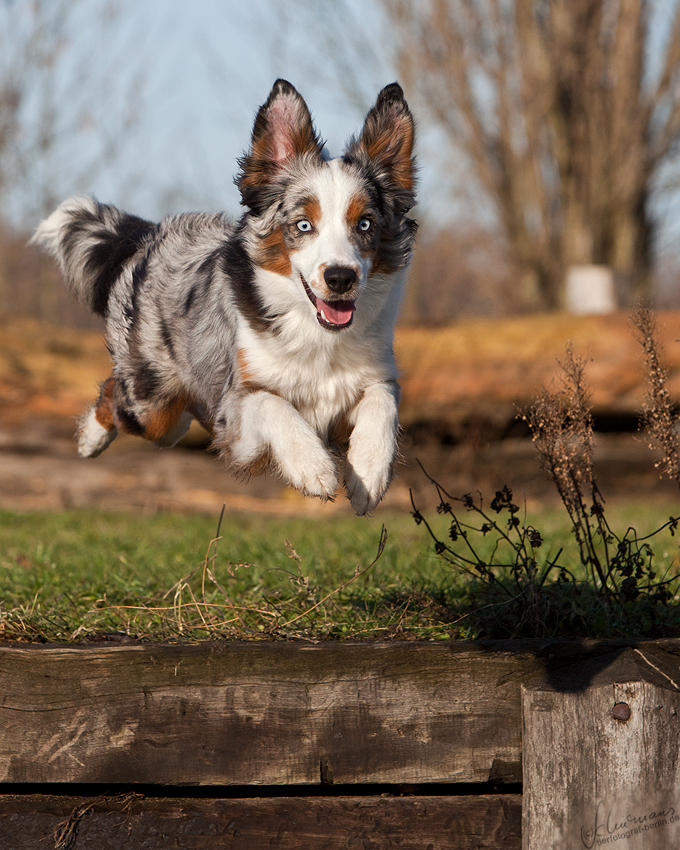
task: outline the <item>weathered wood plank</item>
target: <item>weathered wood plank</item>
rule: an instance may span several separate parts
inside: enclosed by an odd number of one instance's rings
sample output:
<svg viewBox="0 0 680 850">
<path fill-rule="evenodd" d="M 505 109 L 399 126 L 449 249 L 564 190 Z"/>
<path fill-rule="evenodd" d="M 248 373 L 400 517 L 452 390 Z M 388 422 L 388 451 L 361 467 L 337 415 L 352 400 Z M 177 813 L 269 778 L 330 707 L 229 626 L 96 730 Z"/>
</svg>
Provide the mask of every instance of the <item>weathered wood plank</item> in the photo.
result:
<svg viewBox="0 0 680 850">
<path fill-rule="evenodd" d="M 268 643 L 67 647 L 0 646 L 0 782 L 70 782 L 246 785 L 250 784 L 393 783 L 517 781 L 521 778 L 520 682 L 535 678 L 547 682 L 566 663 L 612 651 L 612 646 L 544 643 L 468 644 L 448 643 L 343 644 Z"/>
<path fill-rule="evenodd" d="M 62 847 L 104 850 L 166 850 L 171 846 L 191 850 L 214 850 L 232 847 L 242 850 L 260 850 L 264 847 L 276 847 L 282 850 L 341 850 L 348 848 L 378 848 L 398 847 L 402 850 L 468 850 L 473 847 L 485 850 L 519 850 L 521 843 L 521 795 L 465 797 L 379 797 L 375 796 L 324 798 L 312 797 L 228 800 L 116 798 L 92 801 L 85 798 L 0 795 L 0 847 L 15 850 L 53 850 L 61 833 L 63 840 Z M 66 843 L 67 834 L 75 843 Z"/>
<path fill-rule="evenodd" d="M 544 662 L 532 651 L 515 653 L 477 647 L 462 648 L 454 644 L 206 644 L 183 646 L 125 646 L 82 648 L 0 647 L 0 782 L 95 782 L 185 784 L 253 784 L 376 783 L 517 780 L 520 774 L 520 681 L 541 671 Z"/>
<path fill-rule="evenodd" d="M 563 848 L 634 847 L 646 850 L 663 850 L 680 846 L 680 661 L 675 657 L 650 648 L 629 649 L 592 677 L 587 689 L 570 691 L 568 676 L 561 680 L 565 691 L 561 693 L 559 677 L 551 686 L 523 686 L 524 758 L 524 800 L 523 847 L 527 850 L 559 850 Z"/>
</svg>

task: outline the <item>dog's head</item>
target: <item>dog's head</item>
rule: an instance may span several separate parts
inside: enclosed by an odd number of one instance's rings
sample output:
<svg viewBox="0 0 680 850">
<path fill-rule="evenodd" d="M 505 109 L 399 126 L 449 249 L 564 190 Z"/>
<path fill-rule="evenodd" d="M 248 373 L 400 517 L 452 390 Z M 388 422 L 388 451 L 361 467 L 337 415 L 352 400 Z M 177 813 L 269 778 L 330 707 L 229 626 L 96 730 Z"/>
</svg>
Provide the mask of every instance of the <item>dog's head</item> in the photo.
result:
<svg viewBox="0 0 680 850">
<path fill-rule="evenodd" d="M 296 302 L 305 295 L 315 310 L 318 323 L 327 330 L 340 331 L 351 325 L 357 299 L 372 276 L 394 273 L 408 264 L 417 224 L 405 215 L 415 202 L 414 123 L 400 86 L 396 82 L 384 88 L 367 116 L 362 132 L 351 140 L 343 156 L 330 161 L 323 156 L 323 144 L 315 131 L 307 105 L 291 83 L 278 79 L 256 118 L 249 152 L 240 160 L 241 171 L 235 179 L 249 213 L 250 254 L 260 267 L 292 280 L 291 298 Z"/>
</svg>

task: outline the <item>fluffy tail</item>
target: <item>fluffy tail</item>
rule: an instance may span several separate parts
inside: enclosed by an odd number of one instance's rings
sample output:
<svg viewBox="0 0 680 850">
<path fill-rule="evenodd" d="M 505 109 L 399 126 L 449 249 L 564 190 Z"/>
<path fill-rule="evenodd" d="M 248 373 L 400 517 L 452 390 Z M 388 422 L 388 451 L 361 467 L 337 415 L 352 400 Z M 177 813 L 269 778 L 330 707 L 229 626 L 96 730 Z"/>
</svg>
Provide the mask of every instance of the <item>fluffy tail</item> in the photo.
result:
<svg viewBox="0 0 680 850">
<path fill-rule="evenodd" d="M 100 203 L 90 196 L 79 196 L 67 199 L 48 218 L 41 222 L 31 241 L 47 250 L 58 262 L 68 287 L 78 299 L 89 305 L 95 313 L 105 316 L 111 289 L 126 263 L 142 247 L 150 241 L 157 228 L 155 224 Z"/>
</svg>

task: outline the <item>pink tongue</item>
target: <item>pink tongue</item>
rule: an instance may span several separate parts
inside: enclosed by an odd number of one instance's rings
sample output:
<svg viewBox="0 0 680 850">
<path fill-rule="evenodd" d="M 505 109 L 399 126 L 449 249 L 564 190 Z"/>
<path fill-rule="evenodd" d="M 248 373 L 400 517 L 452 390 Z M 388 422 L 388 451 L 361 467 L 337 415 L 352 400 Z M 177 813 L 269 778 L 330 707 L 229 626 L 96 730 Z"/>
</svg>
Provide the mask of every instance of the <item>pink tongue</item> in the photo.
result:
<svg viewBox="0 0 680 850">
<path fill-rule="evenodd" d="M 336 325 L 344 325 L 349 322 L 355 309 L 355 305 L 353 301 L 339 301 L 327 302 L 317 297 L 317 311 L 324 313 L 327 321 Z"/>
</svg>

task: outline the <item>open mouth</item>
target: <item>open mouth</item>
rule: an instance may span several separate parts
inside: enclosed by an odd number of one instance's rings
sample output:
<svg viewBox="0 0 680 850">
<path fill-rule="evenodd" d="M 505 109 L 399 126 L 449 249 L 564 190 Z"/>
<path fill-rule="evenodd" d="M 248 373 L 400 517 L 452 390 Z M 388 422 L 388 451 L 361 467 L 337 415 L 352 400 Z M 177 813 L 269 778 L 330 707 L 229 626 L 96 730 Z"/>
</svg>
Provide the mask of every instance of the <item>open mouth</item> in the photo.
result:
<svg viewBox="0 0 680 850">
<path fill-rule="evenodd" d="M 305 291 L 309 299 L 314 306 L 317 312 L 317 320 L 322 327 L 334 331 L 346 329 L 352 324 L 353 316 L 355 309 L 355 301 L 349 300 L 325 301 L 314 294 L 308 285 L 305 279 L 300 275 Z"/>
</svg>

